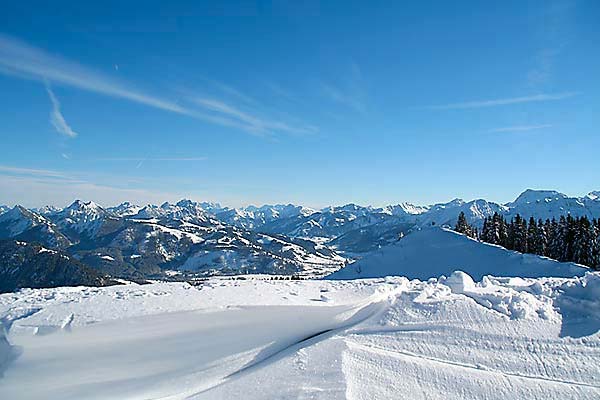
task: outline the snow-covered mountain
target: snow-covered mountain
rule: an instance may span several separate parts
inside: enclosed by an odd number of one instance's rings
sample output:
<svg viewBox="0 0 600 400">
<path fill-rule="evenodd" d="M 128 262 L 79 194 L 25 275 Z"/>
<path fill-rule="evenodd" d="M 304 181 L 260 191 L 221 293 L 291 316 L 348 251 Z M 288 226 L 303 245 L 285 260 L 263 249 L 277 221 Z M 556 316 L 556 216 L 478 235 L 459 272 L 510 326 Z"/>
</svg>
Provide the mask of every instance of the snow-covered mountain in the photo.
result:
<svg viewBox="0 0 600 400">
<path fill-rule="evenodd" d="M 417 219 L 419 226 L 436 225 L 449 225 L 451 226 L 455 224 L 458 216 L 462 211 L 471 223 L 478 225 L 482 224 L 485 217 L 492 215 L 496 212 L 502 214 L 506 213 L 508 210 L 506 206 L 487 201 L 483 199 L 479 199 L 467 202 L 461 199 L 455 199 L 447 203 L 437 204 L 428 207 L 427 211 L 419 215 Z"/>
<path fill-rule="evenodd" d="M 563 263 L 478 242 L 438 226 L 453 223 L 455 212 L 464 211 L 474 223 L 493 212 L 547 215 L 582 212 L 594 217 L 598 199 L 594 194 L 575 200 L 553 193 L 527 192 L 513 203 L 500 205 L 482 200 L 453 202 L 421 207 L 404 205 L 376 208 L 347 205 L 309 213 L 275 210 L 243 210 L 253 229 L 228 223 L 201 204 L 188 201 L 145 207 L 134 213 L 120 213 L 83 201 L 42 215 L 18 206 L 0 216 L 0 234 L 21 236 L 43 226 L 69 238 L 64 252 L 17 240 L 0 241 L 0 291 L 26 286 L 105 285 L 103 272 L 136 278 L 168 274 L 279 273 L 318 276 L 345 262 L 331 247 L 358 249 L 367 255 L 333 274 L 328 280 L 274 281 L 260 275 L 241 279 L 206 278 L 192 282 L 158 282 L 107 287 L 78 287 L 22 290 L 0 296 L 0 397 L 14 399 L 47 398 L 78 399 L 94 396 L 100 398 L 350 398 L 402 398 L 503 399 L 507 398 L 592 399 L 599 398 L 600 300 L 600 273 L 572 263 Z M 282 229 L 295 235 L 320 234 L 311 239 L 271 232 L 267 229 Z"/>
<path fill-rule="evenodd" d="M 55 224 L 46 218 L 21 206 L 17 205 L 10 210 L 0 215 L 0 239 L 11 238 L 26 241 L 33 241 L 52 248 L 64 248 L 70 245 L 71 241 L 63 234 Z"/>
<path fill-rule="evenodd" d="M 4 205 L 0 205 L 0 215 L 10 210 L 10 207 Z"/>
<path fill-rule="evenodd" d="M 206 275 L 247 273 L 292 274 L 303 276 L 323 276 L 341 267 L 347 260 L 328 247 L 305 239 L 287 237 L 283 235 L 262 233 L 226 224 L 222 222 L 203 208 L 201 203 L 183 200 L 175 204 L 165 203 L 158 207 L 151 205 L 141 208 L 134 215 L 135 205 L 123 204 L 110 210 L 91 202 L 77 200 L 67 207 L 49 212 L 44 216 L 18 206 L 0 216 L 0 239 L 8 238 L 41 243 L 53 249 L 61 248 L 77 259 L 101 272 L 117 277 L 142 278 L 162 275 L 165 270 L 180 270 L 185 274 Z M 280 212 L 290 211 L 284 208 Z"/>
<path fill-rule="evenodd" d="M 573 198 L 554 191 L 527 190 L 513 202 L 500 204 L 480 199 L 467 202 L 458 198 L 446 203 L 423 206 L 405 203 L 378 208 L 350 204 L 316 210 L 291 204 L 281 205 L 250 206 L 238 209 L 222 207 L 215 203 L 200 203 L 185 199 L 175 203 L 140 206 L 127 202 L 111 208 L 105 208 L 93 202 L 75 201 L 63 210 L 45 206 L 37 212 L 18 206 L 0 215 L 0 237 L 38 242 L 50 248 L 62 248 L 85 263 L 101 271 L 118 276 L 142 278 L 161 275 L 166 270 L 180 270 L 187 274 L 278 273 L 320 276 L 332 271 L 352 259 L 360 258 L 396 242 L 411 231 L 431 226 L 453 226 L 460 212 L 464 212 L 470 223 L 480 226 L 485 217 L 497 212 L 510 218 L 518 213 L 524 217 L 551 218 L 566 214 L 600 217 L 600 198 L 596 191 L 580 198 Z"/>
<path fill-rule="evenodd" d="M 70 256 L 63 252 L 46 248 L 39 245 L 13 240 L 0 240 L 0 293 L 13 291 L 20 288 L 41 288 L 63 286 L 103 286 L 114 282 Z"/>
<path fill-rule="evenodd" d="M 90 239 L 95 237 L 102 228 L 109 222 L 116 222 L 118 217 L 103 208 L 92 201 L 84 202 L 80 200 L 76 200 L 70 206 L 55 212 L 49 213 L 45 216 L 54 222 L 67 235 L 77 240 L 84 238 Z"/>
<path fill-rule="evenodd" d="M 501 204 L 481 199 L 466 201 L 457 198 L 449 202 L 423 206 L 406 203 L 379 208 L 358 206 L 353 204 L 337 207 L 328 207 L 318 211 L 304 209 L 299 206 L 284 206 L 296 212 L 285 213 L 277 212 L 279 206 L 266 206 L 259 208 L 226 209 L 215 216 L 226 223 L 259 231 L 303 238 L 318 240 L 348 254 L 359 254 L 374 250 L 397 239 L 400 235 L 408 233 L 411 229 L 433 225 L 442 226 L 454 226 L 460 213 L 464 212 L 469 223 L 481 227 L 485 218 L 497 212 L 509 219 L 518 214 L 526 218 L 532 217 L 545 219 L 555 217 L 569 213 L 575 216 L 585 215 L 591 218 L 600 218 L 600 192 L 592 192 L 585 197 L 575 198 L 553 191 L 532 190 L 528 189 L 513 202 Z M 258 215 L 255 210 L 264 210 Z"/>
<path fill-rule="evenodd" d="M 596 200 L 600 199 L 600 191 L 593 191 L 589 193 L 585 197 L 591 200 Z"/>
<path fill-rule="evenodd" d="M 50 205 L 48 205 L 38 208 L 31 209 L 32 212 L 33 211 L 43 216 L 53 214 L 58 212 L 62 210 L 62 208 Z"/>
<path fill-rule="evenodd" d="M 570 213 L 575 216 L 585 215 L 591 218 L 600 217 L 600 192 L 592 192 L 583 197 L 570 197 L 555 191 L 534 190 L 528 189 L 513 202 L 501 204 L 481 199 L 466 201 L 458 198 L 448 202 L 422 206 L 409 203 L 401 203 L 380 208 L 362 206 L 350 204 L 317 210 L 292 204 L 255 206 L 232 208 L 223 207 L 216 203 L 201 203 L 184 199 L 175 204 L 149 205 L 142 207 L 126 202 L 115 207 L 100 209 L 117 218 L 149 220 L 156 219 L 168 225 L 170 221 L 179 220 L 206 227 L 221 225 L 233 226 L 259 232 L 316 240 L 323 243 L 329 242 L 340 250 L 350 253 L 369 251 L 389 242 L 389 238 L 408 231 L 411 227 L 422 227 L 434 225 L 453 226 L 459 214 L 463 211 L 470 223 L 481 227 L 484 218 L 498 212 L 510 219 L 517 213 L 526 218 L 532 217 L 546 219 Z M 79 211 L 87 203 L 75 202 L 64 210 L 46 209 L 44 215 L 50 216 L 58 223 L 55 216 L 74 212 L 89 217 L 77 219 L 80 224 L 90 225 L 86 227 L 79 225 L 78 230 L 93 231 L 98 221 L 90 213 Z"/>
<path fill-rule="evenodd" d="M 251 229 L 259 229 L 265 225 L 278 220 L 293 219 L 305 217 L 314 214 L 316 210 L 301 206 L 290 204 L 286 205 L 265 205 L 260 207 L 252 206 L 241 208 L 224 208 L 216 211 L 216 215 L 219 220 L 231 225 Z"/>
<path fill-rule="evenodd" d="M 330 249 L 307 240 L 293 239 L 281 236 L 263 234 L 235 227 L 220 224 L 209 227 L 197 225 L 184 221 L 172 221 L 167 225 L 155 219 L 153 220 L 126 220 L 118 231 L 105 235 L 96 237 L 94 241 L 76 245 L 69 249 L 85 263 L 105 272 L 116 276 L 139 277 L 158 275 L 164 270 L 179 270 L 189 273 L 199 273 L 203 275 L 249 273 L 290 274 L 321 276 L 340 268 L 346 260 Z"/>
<path fill-rule="evenodd" d="M 277 219 L 260 227 L 259 229 L 266 232 L 282 234 L 294 237 L 334 239 L 355 230 L 374 225 L 388 225 L 403 221 L 402 219 L 392 214 L 386 210 L 360 206 L 353 204 L 349 204 L 338 207 L 329 207 L 317 212 L 309 214 L 302 214 L 290 217 Z"/>
<path fill-rule="evenodd" d="M 219 221 L 210 213 L 204 209 L 201 203 L 194 202 L 190 200 L 184 199 L 175 204 L 166 202 L 159 206 L 153 205 L 147 205 L 134 214 L 125 215 L 126 218 L 133 219 L 149 220 L 156 219 L 164 221 L 172 221 L 174 220 L 185 221 L 202 226 L 211 226 L 218 225 Z M 211 203 L 202 203 L 206 205 Z"/>
<path fill-rule="evenodd" d="M 518 213 L 526 218 L 533 217 L 537 219 L 550 219 L 561 215 L 570 214 L 575 217 L 578 216 L 585 216 L 591 219 L 600 217 L 600 197 L 598 197 L 598 191 L 592 192 L 586 196 L 582 197 L 570 197 L 566 195 L 555 191 L 535 190 L 528 189 L 524 192 L 513 202 L 506 204 L 507 209 L 506 216 L 511 217 Z"/>
<path fill-rule="evenodd" d="M 116 206 L 107 208 L 106 210 L 115 215 L 121 217 L 126 217 L 135 215 L 140 212 L 143 207 L 134 204 L 130 202 L 124 202 Z"/>
</svg>

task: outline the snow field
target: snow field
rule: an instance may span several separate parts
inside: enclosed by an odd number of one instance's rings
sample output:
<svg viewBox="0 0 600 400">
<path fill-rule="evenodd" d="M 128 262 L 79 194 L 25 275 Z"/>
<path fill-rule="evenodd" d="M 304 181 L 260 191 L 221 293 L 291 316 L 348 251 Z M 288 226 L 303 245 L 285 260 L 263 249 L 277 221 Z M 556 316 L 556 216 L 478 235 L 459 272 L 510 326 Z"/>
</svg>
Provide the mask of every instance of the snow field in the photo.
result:
<svg viewBox="0 0 600 400">
<path fill-rule="evenodd" d="M 0 398 L 97 399 L 268 399 L 379 399 L 400 398 L 423 399 L 504 399 L 508 398 L 591 399 L 600 397 L 599 272 L 576 278 L 526 278 L 484 277 L 479 283 L 461 271 L 426 282 L 399 277 L 344 281 L 282 281 L 210 279 L 197 288 L 181 283 L 161 283 L 100 288 L 67 288 L 28 290 L 0 296 L 0 315 L 9 334 L 0 344 L 0 355 L 11 354 L 1 365 L 5 374 L 0 380 Z"/>
</svg>

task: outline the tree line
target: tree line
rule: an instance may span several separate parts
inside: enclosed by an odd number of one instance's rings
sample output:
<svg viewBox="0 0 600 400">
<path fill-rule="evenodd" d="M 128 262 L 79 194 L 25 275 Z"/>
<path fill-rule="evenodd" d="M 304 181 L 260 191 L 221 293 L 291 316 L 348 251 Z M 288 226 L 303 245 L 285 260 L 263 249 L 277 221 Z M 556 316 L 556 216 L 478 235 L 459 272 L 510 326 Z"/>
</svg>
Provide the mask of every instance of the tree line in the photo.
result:
<svg viewBox="0 0 600 400">
<path fill-rule="evenodd" d="M 537 220 L 532 217 L 528 220 L 518 214 L 508 222 L 499 212 L 485 218 L 481 231 L 467 222 L 464 212 L 461 212 L 458 218 L 455 230 L 468 236 L 487 243 L 496 244 L 506 248 L 524 253 L 530 253 L 548 257 L 565 262 L 571 261 L 600 270 L 600 219 L 589 220 L 586 216 L 574 217 L 570 215 L 562 216 L 558 219 Z"/>
</svg>

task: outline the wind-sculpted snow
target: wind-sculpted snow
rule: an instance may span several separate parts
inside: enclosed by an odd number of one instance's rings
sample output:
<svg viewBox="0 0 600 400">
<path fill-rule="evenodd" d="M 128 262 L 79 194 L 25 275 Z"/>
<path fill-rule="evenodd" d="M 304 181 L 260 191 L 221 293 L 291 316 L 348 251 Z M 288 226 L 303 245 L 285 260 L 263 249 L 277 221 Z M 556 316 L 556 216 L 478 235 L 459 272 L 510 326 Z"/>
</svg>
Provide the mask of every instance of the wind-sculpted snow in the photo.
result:
<svg viewBox="0 0 600 400">
<path fill-rule="evenodd" d="M 2 377 L 5 369 L 8 368 L 9 363 L 15 358 L 15 350 L 6 337 L 6 330 L 4 325 L 4 321 L 0 320 L 0 380 Z"/>
<path fill-rule="evenodd" d="M 556 305 L 558 306 L 563 317 L 563 321 L 561 333 L 562 336 L 582 337 L 587 336 L 596 332 L 600 329 L 600 274 L 587 273 L 583 278 L 565 283 L 561 288 L 561 292 L 557 297 Z"/>
<path fill-rule="evenodd" d="M 600 273 L 590 273 L 578 278 L 506 278 L 486 277 L 478 282 L 463 272 L 456 272 L 447 278 L 425 282 L 398 277 L 349 281 L 282 281 L 209 279 L 196 287 L 181 283 L 118 286 L 103 288 L 67 288 L 28 290 L 0 296 L 0 316 L 10 322 L 7 339 L 0 342 L 1 350 L 11 349 L 12 359 L 4 365 L 4 375 L 0 380 L 0 399 L 156 399 L 255 399 L 278 398 L 359 399 L 482 399 L 532 398 L 555 399 L 594 399 L 600 397 L 600 339 L 597 310 Z M 17 346 L 23 351 L 12 353 Z"/>
</svg>

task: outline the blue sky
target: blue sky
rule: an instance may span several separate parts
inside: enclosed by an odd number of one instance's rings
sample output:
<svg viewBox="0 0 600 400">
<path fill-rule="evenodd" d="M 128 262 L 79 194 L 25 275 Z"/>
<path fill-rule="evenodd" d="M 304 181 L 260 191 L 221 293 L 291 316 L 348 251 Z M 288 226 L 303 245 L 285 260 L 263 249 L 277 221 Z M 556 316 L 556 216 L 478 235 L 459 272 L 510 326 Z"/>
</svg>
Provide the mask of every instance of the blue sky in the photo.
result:
<svg viewBox="0 0 600 400">
<path fill-rule="evenodd" d="M 600 103 L 600 3 L 595 1 L 407 2 L 376 1 L 300 2 L 275 0 L 238 2 L 101 2 L 23 2 L 4 5 L 0 18 L 0 141 L 0 204 L 65 205 L 77 197 L 109 205 L 127 200 L 143 203 L 187 198 L 215 201 L 231 206 L 294 202 L 316 207 L 349 203 L 380 205 L 409 201 L 428 204 L 458 197 L 510 201 L 526 188 L 556 189 L 575 196 L 600 188 L 598 155 Z"/>
</svg>

